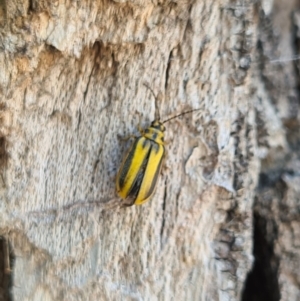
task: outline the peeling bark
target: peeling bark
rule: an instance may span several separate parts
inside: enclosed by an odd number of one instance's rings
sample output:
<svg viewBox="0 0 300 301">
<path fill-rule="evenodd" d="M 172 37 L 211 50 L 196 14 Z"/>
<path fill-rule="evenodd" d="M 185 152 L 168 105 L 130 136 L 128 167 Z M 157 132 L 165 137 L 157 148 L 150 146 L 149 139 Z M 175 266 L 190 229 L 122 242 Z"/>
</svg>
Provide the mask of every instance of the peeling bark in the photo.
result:
<svg viewBox="0 0 300 301">
<path fill-rule="evenodd" d="M 299 201 L 299 65 L 298 55 L 300 19 L 296 1 L 220 1 L 203 0 L 170 2 L 133 1 L 37 1 L 1 0 L 0 5 L 0 92 L 0 234 L 7 239 L 13 255 L 11 295 L 14 300 L 277 300 L 299 300 Z M 202 109 L 166 123 L 167 155 L 156 192 L 150 202 L 140 207 L 122 208 L 115 192 L 115 175 L 129 144 L 119 141 L 118 136 L 137 135 L 139 120 L 144 128 L 154 119 L 155 102 L 145 83 L 161 96 L 158 109 L 163 120 L 189 109 Z"/>
</svg>

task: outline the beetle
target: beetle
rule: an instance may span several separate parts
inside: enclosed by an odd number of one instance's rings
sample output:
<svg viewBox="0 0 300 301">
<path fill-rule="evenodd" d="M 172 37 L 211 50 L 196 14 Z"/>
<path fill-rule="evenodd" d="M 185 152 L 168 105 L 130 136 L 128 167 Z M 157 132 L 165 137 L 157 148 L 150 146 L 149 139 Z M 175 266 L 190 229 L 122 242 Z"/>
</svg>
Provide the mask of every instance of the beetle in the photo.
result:
<svg viewBox="0 0 300 301">
<path fill-rule="evenodd" d="M 163 121 L 160 121 L 159 111 L 156 110 L 154 120 L 148 128 L 142 129 L 139 127 L 140 136 L 135 138 L 123 160 L 117 175 L 116 182 L 116 190 L 119 196 L 124 200 L 122 204 L 124 206 L 141 205 L 148 201 L 154 193 L 165 155 L 164 134 L 165 128 L 164 123 L 183 115 L 200 109 L 195 109 L 193 110 L 187 111 Z M 157 99 L 151 88 L 144 84 L 152 93 L 155 99 Z"/>
</svg>

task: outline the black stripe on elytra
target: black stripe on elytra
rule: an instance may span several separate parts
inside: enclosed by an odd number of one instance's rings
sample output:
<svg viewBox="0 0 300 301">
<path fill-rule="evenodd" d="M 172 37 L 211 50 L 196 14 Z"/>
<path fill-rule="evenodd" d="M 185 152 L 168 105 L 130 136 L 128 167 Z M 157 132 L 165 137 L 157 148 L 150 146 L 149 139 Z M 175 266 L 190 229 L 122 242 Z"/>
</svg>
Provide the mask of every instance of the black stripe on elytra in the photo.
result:
<svg viewBox="0 0 300 301">
<path fill-rule="evenodd" d="M 155 151 L 156 153 L 159 151 L 160 145 L 159 146 L 156 142 L 150 141 L 151 145 L 150 149 L 144 160 L 135 183 L 132 188 L 129 194 L 135 201 L 137 197 L 140 191 L 140 190 L 145 173 L 145 171 L 148 165 L 151 151 Z M 152 180 L 151 186 L 145 198 L 146 200 L 152 194 L 155 187 L 160 172 L 162 161 L 164 155 L 164 151 L 160 161 L 157 169 L 153 179 Z"/>
<path fill-rule="evenodd" d="M 140 141 L 140 139 L 144 139 L 142 146 L 144 148 L 146 148 L 151 142 L 150 140 L 142 137 L 136 138 L 132 146 L 124 163 L 122 167 L 122 170 L 119 177 L 119 182 L 120 188 L 124 188 L 123 187 L 125 184 L 125 180 L 135 155 L 137 145 Z M 139 173 L 141 173 L 143 166 L 144 162 L 143 162 L 138 174 L 137 175 L 136 179 L 133 182 L 132 187 L 133 187 L 139 176 Z M 151 144 L 148 152 L 145 156 L 144 161 L 147 160 L 148 160 L 149 154 L 151 150 Z M 130 192 L 130 190 L 129 189 L 127 196 L 129 196 Z"/>
<path fill-rule="evenodd" d="M 150 197 L 154 190 L 158 179 L 158 177 L 160 173 L 162 163 L 164 155 L 165 150 L 164 147 L 165 146 L 160 146 L 163 147 L 163 153 L 160 160 L 159 164 L 157 168 L 154 176 L 152 180 L 151 186 L 146 197 L 145 198 L 146 200 L 149 196 Z M 159 145 L 155 143 L 158 147 L 159 149 Z M 158 152 L 158 149 L 157 150 Z"/>
<path fill-rule="evenodd" d="M 148 152 L 144 159 L 139 171 L 128 194 L 128 197 L 132 198 L 134 201 L 134 203 L 136 199 L 140 190 L 141 185 L 145 174 L 145 170 L 147 166 L 149 159 L 150 154 L 152 149 L 152 142 L 150 141 L 147 142 L 150 143 L 151 143 L 151 147 L 150 147 Z"/>
<path fill-rule="evenodd" d="M 135 153 L 136 147 L 140 138 L 136 138 L 134 142 L 125 160 L 120 172 L 119 179 L 119 185 L 121 189 L 122 189 L 125 183 L 126 176 L 130 167 Z"/>
</svg>

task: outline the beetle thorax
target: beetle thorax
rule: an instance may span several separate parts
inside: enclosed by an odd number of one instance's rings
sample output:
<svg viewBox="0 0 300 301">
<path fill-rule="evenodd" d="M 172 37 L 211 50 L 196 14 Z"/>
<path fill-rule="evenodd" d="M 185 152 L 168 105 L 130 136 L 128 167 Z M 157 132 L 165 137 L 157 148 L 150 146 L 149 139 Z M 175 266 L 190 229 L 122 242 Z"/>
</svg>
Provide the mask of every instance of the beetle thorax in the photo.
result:
<svg viewBox="0 0 300 301">
<path fill-rule="evenodd" d="M 143 135 L 144 137 L 153 141 L 159 144 L 164 145 L 164 132 L 165 128 L 163 124 L 161 122 L 157 121 L 153 121 L 150 127 L 145 129 L 143 133 Z"/>
</svg>

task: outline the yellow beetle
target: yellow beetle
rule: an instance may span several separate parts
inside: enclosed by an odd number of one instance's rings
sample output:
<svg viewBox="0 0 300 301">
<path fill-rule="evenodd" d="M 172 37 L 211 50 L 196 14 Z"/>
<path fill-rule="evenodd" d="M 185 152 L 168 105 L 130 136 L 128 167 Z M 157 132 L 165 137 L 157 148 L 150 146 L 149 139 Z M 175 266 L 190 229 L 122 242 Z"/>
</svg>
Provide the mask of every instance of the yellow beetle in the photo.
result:
<svg viewBox="0 0 300 301">
<path fill-rule="evenodd" d="M 159 112 L 156 111 L 154 120 L 149 127 L 143 130 L 139 129 L 141 136 L 136 137 L 125 157 L 118 172 L 116 182 L 116 189 L 119 196 L 124 199 L 123 206 L 140 205 L 148 201 L 155 191 L 156 186 L 161 169 L 165 153 L 164 136 L 165 127 L 163 124 L 182 115 L 195 111 L 200 109 L 195 109 L 177 115 L 163 122 L 160 121 Z M 156 98 L 153 92 L 149 87 L 145 85 L 152 93 L 156 100 Z"/>
</svg>

